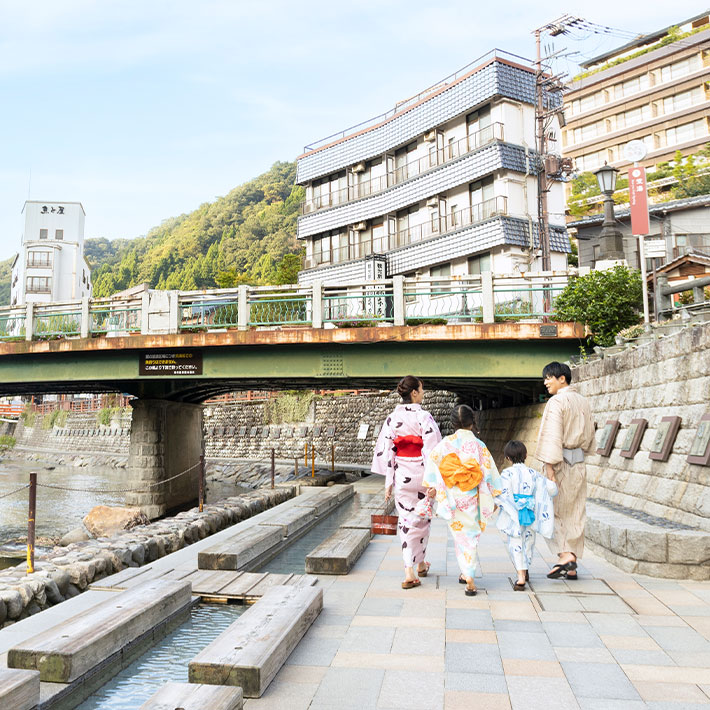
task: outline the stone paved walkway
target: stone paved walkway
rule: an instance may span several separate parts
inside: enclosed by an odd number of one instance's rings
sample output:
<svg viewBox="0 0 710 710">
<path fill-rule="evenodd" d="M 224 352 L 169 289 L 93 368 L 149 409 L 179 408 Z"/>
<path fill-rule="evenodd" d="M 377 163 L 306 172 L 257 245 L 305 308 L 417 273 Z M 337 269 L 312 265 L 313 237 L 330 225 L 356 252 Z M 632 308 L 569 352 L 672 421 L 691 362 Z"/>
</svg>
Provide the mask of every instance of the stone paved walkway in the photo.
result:
<svg viewBox="0 0 710 710">
<path fill-rule="evenodd" d="M 435 519 L 429 546 L 430 574 L 418 589 L 402 590 L 403 569 L 397 537 L 376 536 L 349 576 L 320 578 L 325 588 L 324 610 L 261 699 L 246 701 L 247 710 L 438 710 L 515 710 L 558 709 L 611 710 L 710 708 L 710 582 L 673 581 L 626 574 L 593 554 L 586 554 L 576 583 L 544 578 L 553 560 L 543 540 L 539 540 L 531 573 L 532 592 L 513 592 L 510 580 L 514 575 L 501 535 L 491 526 L 481 538 L 479 553 L 482 576 L 477 578 L 478 597 L 466 597 L 457 581 L 458 568 L 444 522 Z M 374 484 L 365 479 L 357 487 L 364 492 Z"/>
</svg>

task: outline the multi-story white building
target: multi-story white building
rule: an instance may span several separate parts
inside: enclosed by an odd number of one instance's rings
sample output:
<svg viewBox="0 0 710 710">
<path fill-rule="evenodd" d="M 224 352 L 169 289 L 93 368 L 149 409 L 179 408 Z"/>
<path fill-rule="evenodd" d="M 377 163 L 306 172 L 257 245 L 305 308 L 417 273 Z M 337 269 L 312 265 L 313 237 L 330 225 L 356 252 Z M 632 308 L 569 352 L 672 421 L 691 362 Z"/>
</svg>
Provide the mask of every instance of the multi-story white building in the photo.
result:
<svg viewBox="0 0 710 710">
<path fill-rule="evenodd" d="M 25 222 L 21 251 L 15 257 L 12 268 L 11 295 L 11 305 L 17 305 L 32 302 L 53 302 L 75 300 L 91 295 L 92 288 L 89 267 L 84 258 L 84 228 L 85 212 L 80 202 L 57 202 L 27 201 L 24 206 Z"/>
<path fill-rule="evenodd" d="M 398 105 L 390 113 L 308 147 L 297 163 L 297 182 L 305 187 L 306 195 L 298 225 L 298 236 L 306 245 L 305 269 L 299 274 L 299 282 L 354 283 L 374 277 L 375 271 L 367 265 L 379 260 L 380 275 L 419 275 L 423 277 L 444 277 L 485 272 L 509 273 L 541 270 L 537 222 L 537 157 L 535 151 L 535 71 L 496 52 L 435 86 Z M 552 269 L 566 269 L 569 243 L 564 224 L 563 183 L 553 181 L 548 195 Z M 556 139 L 558 128 L 553 115 L 549 131 Z"/>
</svg>

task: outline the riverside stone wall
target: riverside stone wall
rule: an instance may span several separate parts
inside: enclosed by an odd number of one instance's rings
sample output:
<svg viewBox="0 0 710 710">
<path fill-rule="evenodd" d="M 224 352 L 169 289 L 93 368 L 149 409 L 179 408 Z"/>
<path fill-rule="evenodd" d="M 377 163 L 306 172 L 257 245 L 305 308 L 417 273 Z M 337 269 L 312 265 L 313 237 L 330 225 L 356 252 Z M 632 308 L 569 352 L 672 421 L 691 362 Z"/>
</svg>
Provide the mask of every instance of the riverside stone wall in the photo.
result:
<svg viewBox="0 0 710 710">
<path fill-rule="evenodd" d="M 34 573 L 27 575 L 25 563 L 0 571 L 0 627 L 8 625 L 85 591 L 91 583 L 129 567 L 138 567 L 153 561 L 296 496 L 296 486 L 281 486 L 274 489 L 261 489 L 225 499 L 216 504 L 205 505 L 202 514 L 195 508 L 147 525 L 138 526 L 110 538 L 90 539 L 36 554 Z"/>
<path fill-rule="evenodd" d="M 98 422 L 96 413 L 68 413 L 64 425 L 45 428 L 43 416 L 36 416 L 31 426 L 20 420 L 14 426 L 14 433 L 16 444 L 12 451 L 12 457 L 33 459 L 50 457 L 55 464 L 72 464 L 83 466 L 94 464 L 109 465 L 122 467 L 126 465 L 130 440 L 132 409 L 126 408 L 115 414 L 108 426 Z"/>
<path fill-rule="evenodd" d="M 611 455 L 606 458 L 595 453 L 587 457 L 588 495 L 586 536 L 590 546 L 627 571 L 668 577 L 710 579 L 710 467 L 690 463 L 686 460 L 703 414 L 710 412 L 710 324 L 688 326 L 682 331 L 582 365 L 573 369 L 573 379 L 582 394 L 588 398 L 599 431 L 607 420 L 618 420 L 621 424 Z M 540 463 L 534 458 L 535 442 L 544 405 L 492 410 L 481 413 L 481 436 L 500 463 L 504 441 L 513 438 L 522 439 L 528 445 L 530 465 L 540 469 Z M 673 415 L 681 417 L 681 426 L 669 458 L 664 462 L 651 459 L 649 455 L 661 418 Z M 621 457 L 620 448 L 632 419 L 647 419 L 648 425 L 634 458 Z"/>
<path fill-rule="evenodd" d="M 328 396 L 314 399 L 304 422 L 270 425 L 266 423 L 264 402 L 245 402 L 237 404 L 206 407 L 204 412 L 205 452 L 208 459 L 218 460 L 231 458 L 242 459 L 267 460 L 274 448 L 276 458 L 290 461 L 297 457 L 303 463 L 305 443 L 314 444 L 316 451 L 316 459 L 322 462 L 330 462 L 331 447 L 335 447 L 335 462 L 367 466 L 371 463 L 374 446 L 382 422 L 401 400 L 397 394 L 373 393 L 354 396 Z M 431 412 L 444 434 L 450 432 L 449 417 L 457 397 L 448 391 L 425 392 L 423 407 Z M 365 438 L 357 439 L 361 424 L 369 425 Z"/>
</svg>

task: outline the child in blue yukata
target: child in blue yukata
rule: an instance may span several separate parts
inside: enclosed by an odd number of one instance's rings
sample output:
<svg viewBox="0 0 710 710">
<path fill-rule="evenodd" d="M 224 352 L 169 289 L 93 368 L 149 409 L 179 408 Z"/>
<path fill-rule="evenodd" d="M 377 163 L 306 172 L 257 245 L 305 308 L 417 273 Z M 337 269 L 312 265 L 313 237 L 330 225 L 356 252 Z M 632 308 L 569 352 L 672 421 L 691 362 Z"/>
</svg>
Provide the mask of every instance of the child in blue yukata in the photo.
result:
<svg viewBox="0 0 710 710">
<path fill-rule="evenodd" d="M 495 500 L 500 509 L 497 524 L 498 529 L 508 536 L 508 551 L 517 572 L 517 581 L 514 585 L 514 591 L 523 591 L 529 577 L 528 572 L 534 552 L 536 532 L 547 538 L 552 538 L 554 526 L 554 515 L 552 498 L 557 495 L 557 484 L 525 464 L 527 453 L 525 445 L 518 440 L 511 440 L 505 445 L 504 454 L 506 459 L 511 465 L 499 474 L 503 485 L 503 490 Z"/>
</svg>

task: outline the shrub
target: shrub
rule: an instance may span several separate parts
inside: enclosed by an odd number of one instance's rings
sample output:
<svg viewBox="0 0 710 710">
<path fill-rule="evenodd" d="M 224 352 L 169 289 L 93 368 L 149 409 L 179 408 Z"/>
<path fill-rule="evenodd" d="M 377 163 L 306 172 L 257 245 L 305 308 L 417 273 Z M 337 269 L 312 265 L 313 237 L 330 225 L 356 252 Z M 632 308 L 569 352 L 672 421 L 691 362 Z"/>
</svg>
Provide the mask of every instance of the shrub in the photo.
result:
<svg viewBox="0 0 710 710">
<path fill-rule="evenodd" d="M 641 278 L 639 271 L 625 266 L 616 266 L 611 269 L 603 271 L 594 271 L 585 276 L 573 278 L 568 285 L 555 300 L 555 321 L 572 321 L 582 323 L 589 327 L 594 342 L 602 346 L 610 346 L 614 344 L 615 335 L 621 330 L 637 323 L 643 307 Z"/>
<path fill-rule="evenodd" d="M 8 435 L 0 435 L 0 452 L 3 452 L 14 447 L 16 443 L 15 437 Z"/>
</svg>

